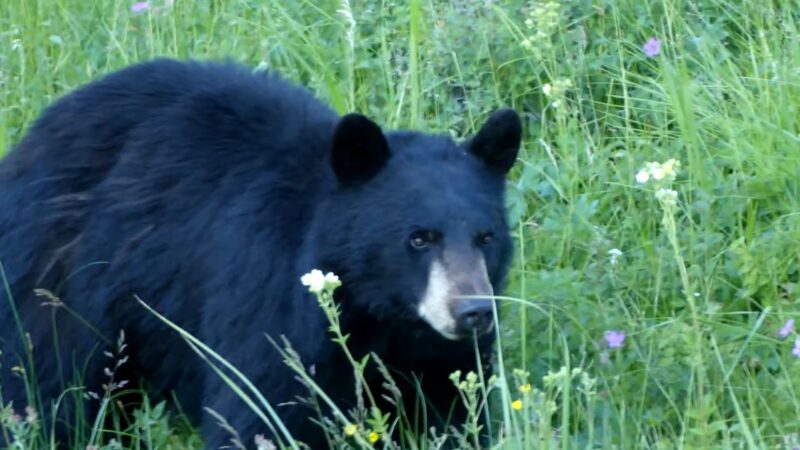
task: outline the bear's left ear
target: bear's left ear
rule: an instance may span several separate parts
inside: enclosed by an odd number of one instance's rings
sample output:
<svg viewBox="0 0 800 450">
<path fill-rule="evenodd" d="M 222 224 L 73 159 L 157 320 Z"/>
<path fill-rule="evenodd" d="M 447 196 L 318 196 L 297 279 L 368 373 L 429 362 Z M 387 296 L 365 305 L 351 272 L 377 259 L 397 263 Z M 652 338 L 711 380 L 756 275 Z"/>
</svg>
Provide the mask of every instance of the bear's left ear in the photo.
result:
<svg viewBox="0 0 800 450">
<path fill-rule="evenodd" d="M 515 163 L 521 142 L 522 128 L 521 121 L 518 115 L 512 108 L 502 108 L 492 114 L 478 132 L 467 144 L 470 152 L 484 161 L 487 166 L 506 174 Z"/>
<path fill-rule="evenodd" d="M 333 144 L 331 155 L 331 164 L 334 172 L 341 185 L 353 185 L 367 181 L 377 174 L 390 157 L 389 147 L 383 132 L 379 126 L 364 115 L 352 113 L 341 118 L 334 131 Z"/>
</svg>

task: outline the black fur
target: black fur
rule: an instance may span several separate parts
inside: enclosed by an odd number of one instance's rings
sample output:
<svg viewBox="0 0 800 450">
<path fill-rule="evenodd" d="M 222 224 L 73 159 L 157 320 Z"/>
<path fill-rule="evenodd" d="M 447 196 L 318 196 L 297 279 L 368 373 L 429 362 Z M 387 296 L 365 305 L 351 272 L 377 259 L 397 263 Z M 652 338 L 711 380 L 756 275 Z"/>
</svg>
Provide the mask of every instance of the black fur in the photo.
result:
<svg viewBox="0 0 800 450">
<path fill-rule="evenodd" d="M 121 70 L 73 92 L 51 106 L 0 164 L 0 256 L 24 329 L 30 334 L 39 389 L 47 405 L 81 372 L 88 390 L 100 392 L 108 360 L 101 354 L 124 328 L 130 357 L 124 373 L 156 395 L 175 393 L 184 411 L 198 422 L 210 449 L 228 440 L 228 436 L 202 408 L 209 407 L 224 415 L 249 444 L 256 433 L 266 433 L 266 427 L 178 336 L 134 301 L 134 293 L 242 369 L 275 406 L 307 394 L 264 336 L 287 336 L 327 393 L 346 408 L 353 402 L 352 372 L 328 333 L 326 320 L 299 277 L 313 268 L 336 272 L 345 284 L 336 292 L 350 346 L 357 358 L 373 350 L 402 378 L 421 377 L 432 408 L 445 415 L 455 399 L 449 373 L 476 369 L 471 341 L 447 341 L 417 316 L 415 306 L 426 286 L 428 266 L 436 251 L 416 252 L 408 247 L 408 236 L 418 228 L 442 230 L 448 248 L 472 249 L 474 233 L 490 230 L 496 235 L 493 245 L 481 248 L 496 295 L 501 292 L 512 249 L 504 214 L 504 176 L 516 157 L 520 130 L 518 116 L 508 109 L 494 115 L 475 139 L 458 145 L 447 137 L 408 131 L 385 132 L 359 114 L 340 117 L 309 94 L 272 74 L 256 75 L 236 65 L 156 60 Z M 0 294 L 0 385 L 5 401 L 13 400 L 18 411 L 28 403 L 21 382 L 9 369 L 25 359 L 8 297 Z M 319 449 L 322 439 L 303 405 L 276 406 L 294 436 Z M 35 288 L 47 289 L 97 330 L 91 330 L 64 308 L 42 305 Z M 372 369 L 367 373 L 373 390 L 381 392 L 379 375 Z M 404 383 L 403 392 L 413 413 L 414 390 Z M 489 354 L 492 336 L 480 338 L 481 353 Z M 438 424 L 435 413 L 428 411 L 429 425 Z M 456 420 L 463 415 L 456 400 Z"/>
</svg>

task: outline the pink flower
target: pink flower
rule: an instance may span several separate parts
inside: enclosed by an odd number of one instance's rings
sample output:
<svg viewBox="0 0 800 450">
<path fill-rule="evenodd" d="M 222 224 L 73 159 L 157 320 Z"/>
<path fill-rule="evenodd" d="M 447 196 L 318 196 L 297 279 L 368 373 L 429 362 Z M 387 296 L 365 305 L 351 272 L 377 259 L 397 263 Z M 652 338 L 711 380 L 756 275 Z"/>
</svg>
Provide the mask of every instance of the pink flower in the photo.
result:
<svg viewBox="0 0 800 450">
<path fill-rule="evenodd" d="M 623 331 L 611 330 L 610 331 L 606 331 L 604 337 L 609 348 L 619 348 L 623 345 L 625 338 L 625 334 Z"/>
<path fill-rule="evenodd" d="M 783 326 L 778 332 L 778 336 L 782 339 L 786 338 L 787 336 L 793 332 L 794 332 L 795 326 L 795 320 L 793 319 L 788 319 Z"/>
<path fill-rule="evenodd" d="M 642 49 L 646 56 L 650 58 L 654 57 L 660 54 L 661 47 L 661 43 L 656 37 L 652 37 L 643 45 Z"/>
<path fill-rule="evenodd" d="M 130 7 L 130 11 L 135 14 L 142 13 L 150 9 L 150 3 L 146 1 L 142 1 L 144 2 L 139 2 L 135 3 Z"/>
</svg>

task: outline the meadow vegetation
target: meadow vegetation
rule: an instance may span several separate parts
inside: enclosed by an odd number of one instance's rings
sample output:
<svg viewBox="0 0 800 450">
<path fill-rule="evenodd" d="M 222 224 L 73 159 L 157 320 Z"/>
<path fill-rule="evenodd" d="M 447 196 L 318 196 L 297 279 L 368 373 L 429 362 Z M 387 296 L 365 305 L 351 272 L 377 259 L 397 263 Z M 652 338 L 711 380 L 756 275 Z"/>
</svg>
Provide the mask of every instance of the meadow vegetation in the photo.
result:
<svg viewBox="0 0 800 450">
<path fill-rule="evenodd" d="M 800 448 L 800 337 L 794 329 L 800 295 L 800 1 L 796 0 L 552 0 L 266 1 L 224 0 L 134 3 L 69 0 L 5 0 L 0 3 L 0 154 L 15 144 L 45 106 L 68 91 L 116 68 L 157 56 L 232 59 L 250 64 L 254 70 L 275 70 L 307 86 L 341 112 L 361 111 L 388 127 L 419 127 L 460 137 L 472 132 L 496 106 L 512 106 L 524 116 L 524 147 L 508 187 L 509 216 L 518 246 L 508 289 L 500 300 L 498 366 L 492 381 L 456 373 L 465 400 L 489 417 L 490 449 L 562 448 L 749 448 Z M 130 448 L 198 448 L 198 437 L 179 415 L 158 401 L 139 410 L 131 427 L 112 429 L 85 422 L 83 448 L 121 448 L 122 435 Z M 403 422 L 365 409 L 328 422 L 335 448 L 437 448 L 437 436 L 404 428 Z M 38 426 L 43 411 L 1 404 L 2 437 L 16 449 L 50 449 L 50 432 Z M 476 431 L 469 426 L 450 432 L 472 449 Z M 107 415 L 117 414 L 112 392 L 91 401 L 108 401 Z M 248 448 L 298 444 L 263 441 L 241 443 Z M 391 443 L 386 431 L 400 427 L 403 442 Z M 485 405 L 478 394 L 489 392 Z"/>
</svg>

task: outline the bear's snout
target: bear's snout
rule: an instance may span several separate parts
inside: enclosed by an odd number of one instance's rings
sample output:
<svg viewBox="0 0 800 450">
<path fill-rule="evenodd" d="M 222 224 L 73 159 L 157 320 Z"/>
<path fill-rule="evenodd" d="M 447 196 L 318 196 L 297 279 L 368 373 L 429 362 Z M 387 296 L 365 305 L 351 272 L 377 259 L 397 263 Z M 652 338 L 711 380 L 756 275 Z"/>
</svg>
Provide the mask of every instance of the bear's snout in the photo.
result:
<svg viewBox="0 0 800 450">
<path fill-rule="evenodd" d="M 456 259 L 451 257 L 450 261 L 434 261 L 431 266 L 427 287 L 417 310 L 421 318 L 426 321 L 445 338 L 455 340 L 471 337 L 474 333 L 481 335 L 491 331 L 493 323 L 493 292 L 482 258 L 471 264 L 466 264 L 467 258 Z"/>
<path fill-rule="evenodd" d="M 480 335 L 487 333 L 492 329 L 493 321 L 493 307 L 491 298 L 478 298 L 476 299 L 466 299 L 461 301 L 456 307 L 454 313 L 457 334 L 466 337 L 470 336 L 474 333 Z"/>
</svg>

